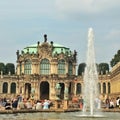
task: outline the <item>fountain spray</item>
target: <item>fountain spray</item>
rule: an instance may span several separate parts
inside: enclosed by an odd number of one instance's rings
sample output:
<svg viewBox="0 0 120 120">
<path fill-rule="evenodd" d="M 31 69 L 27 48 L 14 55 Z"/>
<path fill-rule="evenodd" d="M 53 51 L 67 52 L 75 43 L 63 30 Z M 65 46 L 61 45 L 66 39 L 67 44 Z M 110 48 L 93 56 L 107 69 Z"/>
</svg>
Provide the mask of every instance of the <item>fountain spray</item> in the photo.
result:
<svg viewBox="0 0 120 120">
<path fill-rule="evenodd" d="M 96 66 L 95 57 L 94 42 L 94 33 L 92 28 L 89 28 L 88 33 L 88 44 L 87 48 L 88 46 L 87 54 L 86 65 L 83 80 L 84 78 L 84 89 L 83 87 L 84 91 L 83 89 L 84 93 L 83 92 L 84 96 L 84 105 L 83 110 L 85 113 L 86 109 L 88 112 L 88 110 L 90 111 L 90 115 L 93 115 L 94 114 L 94 110 L 95 106 L 94 108 L 95 105 L 94 105 L 96 97 L 98 97 L 98 75 Z"/>
</svg>

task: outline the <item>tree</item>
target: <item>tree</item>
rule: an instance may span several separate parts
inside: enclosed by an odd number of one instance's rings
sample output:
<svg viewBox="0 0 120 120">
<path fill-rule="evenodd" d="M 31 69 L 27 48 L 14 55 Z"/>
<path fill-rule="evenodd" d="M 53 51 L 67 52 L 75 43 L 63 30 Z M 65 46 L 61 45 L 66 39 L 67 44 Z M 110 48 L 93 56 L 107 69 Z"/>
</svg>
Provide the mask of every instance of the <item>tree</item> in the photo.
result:
<svg viewBox="0 0 120 120">
<path fill-rule="evenodd" d="M 119 61 L 120 63 L 120 49 L 119 51 L 118 49 L 117 54 L 114 55 L 114 57 L 110 62 L 111 67 L 112 67 L 118 63 Z"/>
<path fill-rule="evenodd" d="M 0 72 L 2 71 L 4 75 L 5 73 L 5 64 L 1 62 L 0 65 Z M 0 73 L 0 74 L 1 74 L 2 73 Z"/>
<path fill-rule="evenodd" d="M 84 73 L 85 68 L 86 64 L 85 63 L 81 63 L 80 65 L 79 63 L 78 71 L 78 75 L 82 75 L 82 73 Z"/>
<path fill-rule="evenodd" d="M 106 72 L 109 72 L 109 65 L 106 63 L 100 63 L 99 66 L 99 74 L 106 74 Z"/>
<path fill-rule="evenodd" d="M 10 71 L 11 74 L 15 74 L 15 67 L 13 63 L 7 63 L 5 67 L 6 72 L 4 73 L 9 74 Z"/>
</svg>

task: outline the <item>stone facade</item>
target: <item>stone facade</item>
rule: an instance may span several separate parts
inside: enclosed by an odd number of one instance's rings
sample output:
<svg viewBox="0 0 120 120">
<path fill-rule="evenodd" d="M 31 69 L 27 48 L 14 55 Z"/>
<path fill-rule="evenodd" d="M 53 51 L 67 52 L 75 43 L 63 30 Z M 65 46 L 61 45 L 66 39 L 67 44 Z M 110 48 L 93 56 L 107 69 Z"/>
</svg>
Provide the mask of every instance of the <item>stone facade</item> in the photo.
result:
<svg viewBox="0 0 120 120">
<path fill-rule="evenodd" d="M 47 35 L 44 35 L 44 42 L 40 43 L 39 41 L 37 44 L 24 48 L 20 54 L 18 50 L 17 52 L 17 63 L 16 74 L 12 76 L 13 75 L 6 75 L 6 76 L 1 73 L 0 82 L 0 96 L 3 97 L 13 97 L 20 94 L 25 98 L 38 99 L 49 99 L 51 100 L 62 99 L 66 100 L 74 98 L 73 97 L 82 95 L 82 89 L 84 84 L 83 81 L 83 76 L 76 76 L 77 55 L 76 51 L 72 52 L 71 52 L 69 48 L 59 45 L 57 45 L 52 42 L 49 43 L 47 40 Z M 105 98 L 109 96 L 115 96 L 115 97 L 120 95 L 120 63 L 118 63 L 111 71 L 109 74 L 99 76 L 99 81 L 98 85 L 99 89 L 99 92 L 102 98 Z M 60 85 L 60 88 L 57 88 L 56 85 Z"/>
<path fill-rule="evenodd" d="M 119 96 L 120 98 L 120 62 L 118 63 L 112 68 L 111 73 L 111 79 L 110 77 L 111 83 L 111 95 L 116 97 Z"/>
</svg>

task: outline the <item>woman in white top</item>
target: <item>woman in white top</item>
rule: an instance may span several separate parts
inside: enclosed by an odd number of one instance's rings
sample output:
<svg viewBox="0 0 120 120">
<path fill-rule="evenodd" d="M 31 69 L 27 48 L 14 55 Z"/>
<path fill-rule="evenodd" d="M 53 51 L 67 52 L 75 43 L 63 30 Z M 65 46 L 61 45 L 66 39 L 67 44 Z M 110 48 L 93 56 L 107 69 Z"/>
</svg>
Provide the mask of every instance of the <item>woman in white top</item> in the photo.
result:
<svg viewBox="0 0 120 120">
<path fill-rule="evenodd" d="M 36 106 L 36 110 L 38 110 L 42 109 L 42 105 L 41 101 L 38 100 Z"/>
</svg>

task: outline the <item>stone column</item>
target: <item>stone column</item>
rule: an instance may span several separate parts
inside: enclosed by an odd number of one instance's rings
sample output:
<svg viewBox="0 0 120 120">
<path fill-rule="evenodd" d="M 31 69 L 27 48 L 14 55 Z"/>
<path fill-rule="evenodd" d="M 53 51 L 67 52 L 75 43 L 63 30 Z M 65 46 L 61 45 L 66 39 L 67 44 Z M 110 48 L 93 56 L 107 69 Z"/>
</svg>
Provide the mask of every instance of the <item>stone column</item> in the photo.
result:
<svg viewBox="0 0 120 120">
<path fill-rule="evenodd" d="M 106 82 L 106 94 L 108 94 L 108 82 Z"/>
<path fill-rule="evenodd" d="M 55 82 L 51 81 L 50 86 L 50 90 L 49 88 L 50 92 L 50 99 L 52 100 L 56 100 L 56 95 L 55 86 Z"/>
<path fill-rule="evenodd" d="M 64 102 L 63 105 L 64 103 L 63 109 L 68 109 L 68 100 L 64 100 Z"/>
<path fill-rule="evenodd" d="M 21 72 L 24 73 L 24 62 L 21 63 L 22 67 L 20 68 L 22 68 Z"/>
<path fill-rule="evenodd" d="M 64 100 L 68 100 L 69 98 L 68 87 L 69 87 L 68 83 L 65 83 L 64 96 Z"/>
<path fill-rule="evenodd" d="M 101 94 L 103 94 L 103 83 L 101 83 Z"/>
<path fill-rule="evenodd" d="M 17 75 L 20 75 L 20 63 L 17 63 Z"/>
<path fill-rule="evenodd" d="M 76 75 L 76 63 L 73 63 L 73 75 Z"/>
<path fill-rule="evenodd" d="M 38 89 L 40 89 L 39 86 L 40 88 L 38 81 L 35 81 L 35 99 L 39 99 L 40 98 L 39 95 L 40 90 Z"/>
<path fill-rule="evenodd" d="M 10 84 L 12 83 L 8 83 L 8 94 L 10 94 Z"/>
<path fill-rule="evenodd" d="M 65 62 L 65 73 L 68 73 L 68 64 L 69 63 Z"/>
<path fill-rule="evenodd" d="M 76 87 L 77 83 L 74 83 L 74 93 L 75 97 L 76 95 L 77 85 Z"/>
<path fill-rule="evenodd" d="M 24 84 L 23 82 L 22 89 L 22 95 L 26 94 L 25 93 L 24 90 L 25 92 Z"/>
<path fill-rule="evenodd" d="M 16 93 L 19 94 L 19 81 L 17 79 L 16 86 Z"/>
<path fill-rule="evenodd" d="M 34 66 L 36 66 L 35 62 L 32 62 L 31 74 L 35 74 L 36 72 L 36 67 Z"/>
<path fill-rule="evenodd" d="M 57 62 L 51 62 L 51 71 L 50 69 L 51 73 L 52 74 L 57 74 Z"/>
</svg>

